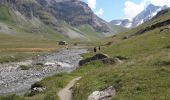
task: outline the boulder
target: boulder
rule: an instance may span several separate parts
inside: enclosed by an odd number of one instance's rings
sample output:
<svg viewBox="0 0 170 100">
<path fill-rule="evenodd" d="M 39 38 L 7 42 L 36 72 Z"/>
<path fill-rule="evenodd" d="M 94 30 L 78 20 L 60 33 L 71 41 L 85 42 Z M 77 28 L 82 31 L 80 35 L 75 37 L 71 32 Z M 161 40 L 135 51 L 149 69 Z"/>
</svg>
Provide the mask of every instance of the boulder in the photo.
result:
<svg viewBox="0 0 170 100">
<path fill-rule="evenodd" d="M 101 60 L 101 61 L 105 59 L 108 59 L 110 57 L 108 55 L 100 53 L 97 54 L 92 57 L 90 57 L 80 61 L 79 64 L 81 66 L 94 61 Z"/>
<path fill-rule="evenodd" d="M 116 63 L 114 58 L 105 58 L 107 59 L 104 59 L 101 61 L 105 64 L 112 64 Z"/>
<path fill-rule="evenodd" d="M 124 40 L 129 38 L 129 36 L 126 36 L 122 38 Z"/>
<path fill-rule="evenodd" d="M 90 59 L 93 60 L 100 60 L 104 59 L 109 58 L 109 56 L 105 54 L 101 53 L 99 53 L 97 54 Z"/>
<path fill-rule="evenodd" d="M 32 89 L 31 92 L 37 93 L 41 93 L 45 92 L 46 88 L 42 87 L 36 87 Z"/>
<path fill-rule="evenodd" d="M 111 100 L 112 97 L 116 95 L 116 91 L 114 87 L 112 86 L 102 91 L 94 91 L 88 98 L 88 100 Z"/>
<path fill-rule="evenodd" d="M 117 56 L 113 58 L 112 58 L 107 55 L 102 53 L 99 53 L 97 54 L 92 57 L 91 57 L 84 59 L 79 62 L 79 66 L 82 66 L 88 63 L 99 60 L 103 62 L 105 64 L 122 64 L 124 59 L 125 61 L 127 58 L 119 56 Z"/>
</svg>

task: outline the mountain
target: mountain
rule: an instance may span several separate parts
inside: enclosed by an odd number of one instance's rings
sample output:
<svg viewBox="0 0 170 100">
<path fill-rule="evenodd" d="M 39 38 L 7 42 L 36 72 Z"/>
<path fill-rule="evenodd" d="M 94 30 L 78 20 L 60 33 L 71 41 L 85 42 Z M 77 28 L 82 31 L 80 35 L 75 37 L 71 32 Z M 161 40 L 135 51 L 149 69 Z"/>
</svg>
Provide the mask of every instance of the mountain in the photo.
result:
<svg viewBox="0 0 170 100">
<path fill-rule="evenodd" d="M 26 33 L 38 34 L 46 38 L 55 38 L 53 37 L 60 38 L 73 38 L 71 39 L 80 38 L 86 39 L 92 37 L 97 38 L 105 36 L 107 33 L 108 35 L 113 34 L 113 32 L 111 26 L 105 21 L 101 19 L 93 13 L 93 11 L 89 8 L 87 4 L 81 1 L 77 0 L 0 0 L 0 7 L 1 5 L 0 13 L 2 13 L 2 15 L 0 15 L 0 19 L 1 27 L 6 26 L 7 29 L 5 30 L 10 30 L 10 32 L 15 33 L 19 33 L 18 30 L 23 32 Z M 91 31 L 91 34 L 84 32 L 79 28 L 82 26 L 88 26 L 83 28 Z M 6 33 L 9 34 L 9 31 L 5 31 L 2 33 Z M 1 29 L 1 31 L 5 29 Z"/>
<path fill-rule="evenodd" d="M 160 11 L 167 8 L 167 6 L 159 7 L 161 6 L 156 6 L 152 4 L 151 4 L 147 6 L 146 9 L 141 12 L 136 16 L 131 20 L 133 21 L 127 20 L 129 19 L 122 20 L 118 20 L 120 24 L 114 23 L 118 21 L 116 20 L 114 20 L 109 23 L 111 23 L 115 25 L 119 25 L 127 28 L 131 28 L 136 27 L 147 21 L 151 19 Z M 122 24 L 125 22 L 126 22 L 126 24 Z"/>
<path fill-rule="evenodd" d="M 108 99 L 117 100 L 156 100 L 169 100 L 170 96 L 169 94 L 170 88 L 170 78 L 169 80 L 170 72 L 170 38 L 170 9 L 167 9 L 160 12 L 152 19 L 126 32 L 117 35 L 113 37 L 108 37 L 92 43 L 93 44 L 87 43 L 88 48 L 91 49 L 100 43 L 102 51 L 102 53 L 94 55 L 91 51 L 90 53 L 83 55 L 84 61 L 91 62 L 84 65 L 72 72 L 68 73 L 63 73 L 46 78 L 43 79 L 39 82 L 37 82 L 31 86 L 41 88 L 47 87 L 46 92 L 35 92 L 27 93 L 27 95 L 19 97 L 14 95 L 8 95 L 5 97 L 0 97 L 1 100 L 19 100 L 25 99 L 32 100 L 36 99 L 39 100 L 49 100 L 57 98 L 57 94 L 61 92 L 62 88 L 68 87 L 69 80 L 71 82 L 74 77 L 78 76 L 82 76 L 81 80 L 78 81 L 74 86 L 72 90 L 73 95 L 72 96 L 73 100 L 95 100 L 95 98 L 105 98 L 105 100 L 110 100 Z M 145 30 L 142 34 L 134 35 L 137 31 Z M 98 61 L 91 61 L 88 59 L 96 58 L 94 57 L 98 58 Z M 101 55 L 106 59 L 103 62 L 103 58 L 99 59 Z M 92 94 L 100 94 L 100 96 Z M 129 38 L 123 38 L 128 37 Z"/>
<path fill-rule="evenodd" d="M 152 4 L 148 5 L 148 6 L 145 10 L 140 13 L 134 18 L 133 17 L 133 22 L 132 27 L 135 27 L 149 20 L 155 16 L 158 12 L 162 10 L 162 7 L 158 6 L 153 6 L 155 5 Z"/>
</svg>

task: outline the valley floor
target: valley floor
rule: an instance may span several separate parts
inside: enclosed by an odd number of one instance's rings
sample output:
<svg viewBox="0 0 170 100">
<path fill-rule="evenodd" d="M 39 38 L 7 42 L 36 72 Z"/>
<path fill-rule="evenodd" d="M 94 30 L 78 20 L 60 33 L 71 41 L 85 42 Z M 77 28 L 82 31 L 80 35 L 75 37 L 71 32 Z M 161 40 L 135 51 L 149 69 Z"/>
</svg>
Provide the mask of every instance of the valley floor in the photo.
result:
<svg viewBox="0 0 170 100">
<path fill-rule="evenodd" d="M 39 82 L 36 83 L 32 86 L 38 86 L 46 88 L 46 91 L 40 93 L 36 93 L 32 95 L 18 96 L 14 95 L 2 97 L 0 99 L 7 100 L 15 98 L 14 100 L 23 100 L 21 99 L 30 100 L 59 100 L 58 93 L 61 90 L 72 80 L 78 77 L 83 77 L 73 86 L 73 100 L 85 100 L 95 91 L 100 91 L 104 90 L 112 85 L 116 91 L 116 95 L 112 97 L 112 100 L 170 100 L 170 77 L 169 79 L 170 73 L 170 36 L 169 32 L 160 32 L 161 27 L 144 33 L 140 35 L 133 36 L 126 39 L 123 38 L 129 34 L 136 33 L 133 30 L 126 33 L 104 39 L 93 44 L 93 47 L 101 43 L 101 52 L 108 55 L 111 58 L 119 57 L 124 59 L 123 63 L 119 64 L 114 63 L 112 64 L 104 64 L 103 62 L 99 61 L 92 62 L 78 68 L 70 73 L 61 73 L 45 78 Z M 81 55 L 84 58 L 92 57 L 95 54 L 91 52 L 89 53 Z M 89 48 L 87 49 L 91 50 L 94 48 Z"/>
</svg>

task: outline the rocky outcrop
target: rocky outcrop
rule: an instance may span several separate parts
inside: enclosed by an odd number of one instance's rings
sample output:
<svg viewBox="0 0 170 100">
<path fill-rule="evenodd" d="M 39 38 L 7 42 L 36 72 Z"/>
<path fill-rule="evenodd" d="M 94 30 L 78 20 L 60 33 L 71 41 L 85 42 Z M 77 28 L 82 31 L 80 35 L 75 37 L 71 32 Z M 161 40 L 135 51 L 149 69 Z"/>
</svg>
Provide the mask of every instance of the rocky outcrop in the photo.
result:
<svg viewBox="0 0 170 100">
<path fill-rule="evenodd" d="M 95 91 L 89 96 L 87 100 L 111 100 L 113 96 L 117 95 L 116 94 L 116 91 L 114 87 L 112 86 L 102 91 Z"/>
<path fill-rule="evenodd" d="M 139 35 L 144 33 L 148 31 L 150 31 L 160 27 L 170 25 L 170 19 L 166 20 L 162 22 L 159 22 L 153 25 L 152 25 L 140 30 L 133 35 Z"/>
<path fill-rule="evenodd" d="M 106 22 L 96 16 L 93 12 L 88 6 L 87 4 L 78 0 L 66 0 L 61 2 L 61 1 L 56 2 L 49 0 L 45 0 L 47 1 L 51 3 L 51 4 L 44 3 L 42 4 L 42 0 L 38 0 L 39 3 L 43 5 L 44 6 L 45 4 L 46 9 L 49 9 L 50 11 L 57 19 L 65 21 L 71 25 L 73 26 L 77 26 L 87 24 L 92 26 L 96 31 L 101 32 L 108 32 L 110 31 L 109 27 L 106 23 Z"/>
<path fill-rule="evenodd" d="M 92 57 L 90 57 L 80 61 L 79 64 L 81 66 L 94 61 L 108 59 L 109 57 L 109 56 L 105 54 L 99 53 L 97 54 Z"/>
<path fill-rule="evenodd" d="M 133 28 L 138 26 L 144 23 L 145 22 L 146 22 L 152 19 L 152 18 L 156 18 L 167 12 L 168 11 L 163 9 L 166 9 L 168 8 L 166 5 L 162 7 L 163 6 L 156 6 L 152 4 L 150 4 L 145 8 L 147 9 L 145 9 L 133 18 L 131 21 L 127 19 L 118 20 L 114 20 L 110 22 L 110 23 L 114 25 L 118 25 L 128 28 Z M 165 10 L 163 11 L 161 10 Z"/>
<path fill-rule="evenodd" d="M 105 54 L 99 53 L 97 54 L 92 57 L 87 58 L 80 61 L 79 64 L 81 66 L 82 66 L 91 62 L 97 61 L 101 61 L 105 64 L 119 64 L 123 63 L 122 59 L 121 59 L 118 57 L 116 57 L 112 58 Z"/>
<path fill-rule="evenodd" d="M 62 25 L 59 24 L 62 24 L 58 22 L 63 21 L 73 26 L 74 27 L 87 24 L 92 26 L 97 32 L 105 32 L 103 33 L 111 32 L 111 28 L 110 28 L 109 24 L 95 15 L 91 9 L 89 8 L 87 4 L 81 1 L 77 0 L 0 0 L 0 4 L 3 5 L 5 5 L 12 9 L 16 10 L 26 17 L 30 19 L 34 17 L 35 17 L 42 20 L 41 21 L 48 25 L 54 26 L 57 31 L 61 30 Z"/>
</svg>

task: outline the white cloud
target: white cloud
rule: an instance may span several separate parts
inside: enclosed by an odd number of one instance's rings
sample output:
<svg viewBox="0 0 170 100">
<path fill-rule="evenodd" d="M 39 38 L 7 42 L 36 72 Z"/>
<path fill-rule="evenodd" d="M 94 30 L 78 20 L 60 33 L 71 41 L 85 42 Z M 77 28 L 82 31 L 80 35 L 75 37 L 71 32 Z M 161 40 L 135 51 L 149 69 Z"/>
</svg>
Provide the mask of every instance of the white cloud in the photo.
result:
<svg viewBox="0 0 170 100">
<path fill-rule="evenodd" d="M 151 3 L 157 6 L 164 6 L 165 5 L 170 6 L 170 0 L 145 0 L 143 1 L 146 5 L 147 4 Z"/>
<path fill-rule="evenodd" d="M 87 3 L 91 9 L 95 9 L 96 7 L 96 0 L 88 0 Z"/>
<path fill-rule="evenodd" d="M 102 8 L 100 8 L 95 14 L 99 16 L 102 16 L 104 12 Z"/>
<path fill-rule="evenodd" d="M 125 13 L 125 17 L 131 19 L 133 18 L 142 11 L 143 11 L 148 4 L 153 4 L 157 6 L 162 6 L 166 5 L 170 7 L 170 0 L 143 0 L 141 3 L 137 4 L 133 2 L 128 0 L 128 1 L 125 2 L 124 13 Z"/>
<path fill-rule="evenodd" d="M 142 11 L 144 10 L 144 4 L 143 3 L 139 4 L 136 4 L 130 1 L 126 1 L 125 4 L 124 12 L 126 17 L 127 18 L 132 19 L 133 18 Z"/>
</svg>

